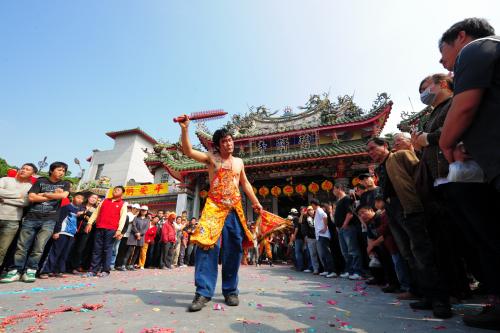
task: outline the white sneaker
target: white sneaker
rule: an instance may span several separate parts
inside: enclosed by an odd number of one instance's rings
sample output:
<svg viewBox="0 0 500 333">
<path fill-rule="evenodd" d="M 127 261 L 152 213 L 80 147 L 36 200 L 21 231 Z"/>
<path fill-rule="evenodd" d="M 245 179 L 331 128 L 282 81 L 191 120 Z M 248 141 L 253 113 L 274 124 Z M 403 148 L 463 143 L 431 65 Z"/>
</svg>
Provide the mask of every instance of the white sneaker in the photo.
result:
<svg viewBox="0 0 500 333">
<path fill-rule="evenodd" d="M 319 275 L 321 276 L 325 276 L 329 274 L 329 273 L 325 271 L 325 272 L 320 273 Z"/>
<path fill-rule="evenodd" d="M 144 270 L 144 267 L 140 267 L 140 270 Z"/>
<path fill-rule="evenodd" d="M 324 277 L 329 278 L 336 278 L 337 276 L 338 275 L 334 272 L 331 272 L 329 273 Z"/>
<path fill-rule="evenodd" d="M 362 278 L 361 276 L 356 273 L 355 273 L 351 275 L 349 275 L 349 279 L 352 280 L 361 280 Z"/>
<path fill-rule="evenodd" d="M 349 278 L 349 275 L 351 275 L 347 272 L 340 274 L 340 277 L 343 278 Z"/>
<path fill-rule="evenodd" d="M 183 268 L 188 267 L 188 266 L 184 264 L 179 267 Z"/>
<path fill-rule="evenodd" d="M 307 269 L 302 272 L 308 273 L 312 273 L 312 271 L 308 269 Z"/>
</svg>

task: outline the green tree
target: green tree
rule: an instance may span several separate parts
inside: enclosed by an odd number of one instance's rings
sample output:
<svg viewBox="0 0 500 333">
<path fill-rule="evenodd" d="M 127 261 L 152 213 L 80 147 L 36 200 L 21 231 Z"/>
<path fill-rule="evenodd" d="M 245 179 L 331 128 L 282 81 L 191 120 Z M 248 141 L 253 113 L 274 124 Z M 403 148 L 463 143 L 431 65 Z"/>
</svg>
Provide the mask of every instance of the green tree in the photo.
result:
<svg viewBox="0 0 500 333">
<path fill-rule="evenodd" d="M 17 169 L 17 167 L 9 165 L 5 159 L 1 158 L 0 159 L 0 177 L 3 177 L 7 175 L 7 171 L 10 169 L 15 168 Z"/>
</svg>

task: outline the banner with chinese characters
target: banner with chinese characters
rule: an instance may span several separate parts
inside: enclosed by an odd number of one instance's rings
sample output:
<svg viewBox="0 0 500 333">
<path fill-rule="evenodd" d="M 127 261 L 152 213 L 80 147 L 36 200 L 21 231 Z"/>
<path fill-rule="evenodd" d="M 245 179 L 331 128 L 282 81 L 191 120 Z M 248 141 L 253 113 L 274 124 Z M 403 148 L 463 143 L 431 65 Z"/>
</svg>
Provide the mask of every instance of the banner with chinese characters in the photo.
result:
<svg viewBox="0 0 500 333">
<path fill-rule="evenodd" d="M 141 185 L 131 186 L 125 186 L 125 192 L 123 198 L 138 197 L 143 196 L 168 194 L 168 183 L 160 183 L 158 184 Z M 113 189 L 111 188 L 108 192 L 107 197 L 111 199 Z"/>
</svg>

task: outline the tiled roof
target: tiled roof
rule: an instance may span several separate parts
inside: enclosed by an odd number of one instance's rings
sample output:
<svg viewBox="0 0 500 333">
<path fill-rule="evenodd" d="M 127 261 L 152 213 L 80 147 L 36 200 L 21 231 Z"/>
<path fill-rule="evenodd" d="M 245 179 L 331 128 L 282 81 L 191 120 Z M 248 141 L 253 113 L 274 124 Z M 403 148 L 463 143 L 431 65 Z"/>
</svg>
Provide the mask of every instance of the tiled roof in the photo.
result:
<svg viewBox="0 0 500 333">
<path fill-rule="evenodd" d="M 402 120 L 397 126 L 401 131 L 408 132 L 410 131 L 410 126 L 416 123 L 418 123 L 421 118 L 432 111 L 432 108 L 428 106 L 422 110 L 413 114 L 409 117 L 405 119 Z"/>
<path fill-rule="evenodd" d="M 284 163 L 288 161 L 295 161 L 311 159 L 319 159 L 345 155 L 358 154 L 362 154 L 366 152 L 366 145 L 364 140 L 352 140 L 354 141 L 341 142 L 337 144 L 321 145 L 318 150 L 298 151 L 285 154 L 279 154 L 258 156 L 246 157 L 242 158 L 246 167 L 257 166 L 257 165 L 275 163 Z M 207 167 L 203 164 L 190 159 L 186 158 L 179 160 L 172 158 L 161 158 L 157 156 L 151 155 L 144 161 L 147 163 L 160 162 L 166 165 L 170 170 L 179 172 L 186 171 L 202 170 Z"/>
<path fill-rule="evenodd" d="M 235 140 L 243 139 L 245 138 L 256 137 L 262 135 L 269 135 L 291 131 L 314 129 L 320 129 L 326 127 L 341 125 L 347 125 L 360 122 L 366 121 L 371 119 L 375 119 L 379 115 L 386 111 L 390 112 L 392 105 L 392 101 L 388 101 L 387 103 L 381 106 L 375 110 L 366 114 L 356 117 L 351 118 L 346 116 L 342 116 L 334 120 L 320 125 L 310 122 L 306 122 L 301 125 L 288 128 L 285 131 L 281 130 L 271 131 L 263 133 L 255 134 L 256 133 L 248 134 L 236 134 Z M 206 132 L 202 130 L 197 130 L 196 134 L 202 143 L 206 146 L 206 141 L 211 142 L 212 138 L 212 134 Z"/>
</svg>

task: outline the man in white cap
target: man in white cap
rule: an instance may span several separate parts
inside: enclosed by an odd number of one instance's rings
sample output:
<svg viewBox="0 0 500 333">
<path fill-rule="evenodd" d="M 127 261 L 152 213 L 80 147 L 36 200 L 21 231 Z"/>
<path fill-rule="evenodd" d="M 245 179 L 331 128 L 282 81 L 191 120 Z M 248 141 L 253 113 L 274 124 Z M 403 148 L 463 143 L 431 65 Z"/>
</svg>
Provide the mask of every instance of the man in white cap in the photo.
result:
<svg viewBox="0 0 500 333">
<path fill-rule="evenodd" d="M 88 273 L 85 274 L 84 277 L 91 277 L 95 276 L 104 277 L 109 276 L 112 253 L 112 247 L 114 239 L 122 239 L 122 232 L 127 216 L 127 208 L 126 203 L 121 199 L 125 190 L 123 186 L 115 186 L 112 193 L 112 198 L 105 198 L 101 203 L 90 218 L 85 229 L 87 233 L 91 230 L 93 224 L 96 223 L 96 230 L 91 265 Z"/>
</svg>

